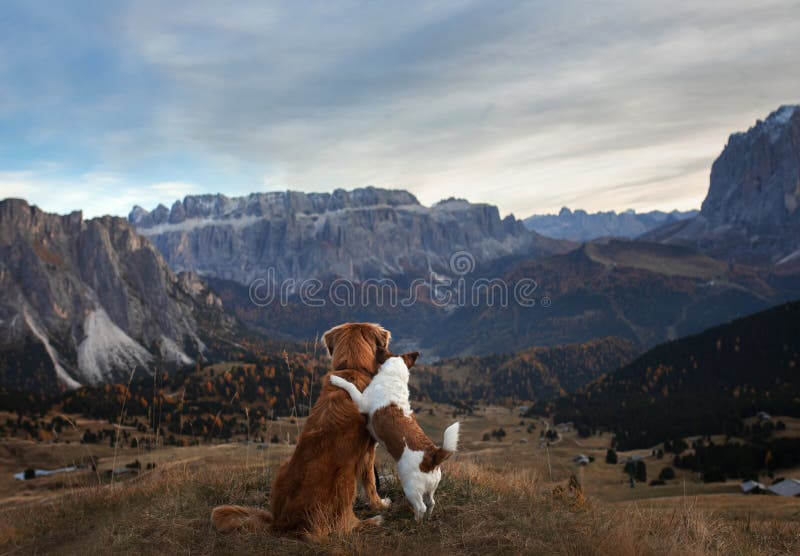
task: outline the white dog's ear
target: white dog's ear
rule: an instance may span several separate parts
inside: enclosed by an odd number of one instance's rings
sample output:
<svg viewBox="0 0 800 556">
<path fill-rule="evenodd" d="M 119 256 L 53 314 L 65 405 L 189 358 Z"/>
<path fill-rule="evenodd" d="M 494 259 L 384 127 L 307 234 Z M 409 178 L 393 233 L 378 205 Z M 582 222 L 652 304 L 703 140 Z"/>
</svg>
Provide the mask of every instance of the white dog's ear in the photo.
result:
<svg viewBox="0 0 800 556">
<path fill-rule="evenodd" d="M 404 354 L 401 356 L 404 362 L 409 369 L 413 367 L 419 355 L 419 352 L 411 352 Z"/>
</svg>

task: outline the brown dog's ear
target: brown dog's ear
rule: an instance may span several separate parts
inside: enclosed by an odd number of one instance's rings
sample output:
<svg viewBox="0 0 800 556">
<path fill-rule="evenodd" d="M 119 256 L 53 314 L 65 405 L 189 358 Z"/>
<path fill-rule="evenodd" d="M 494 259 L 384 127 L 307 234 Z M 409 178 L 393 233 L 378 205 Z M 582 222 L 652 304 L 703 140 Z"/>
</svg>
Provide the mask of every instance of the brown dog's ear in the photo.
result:
<svg viewBox="0 0 800 556">
<path fill-rule="evenodd" d="M 333 356 L 334 348 L 336 344 L 340 330 L 340 326 L 338 326 L 331 329 L 324 333 L 322 339 L 327 349 L 330 356 Z"/>
<path fill-rule="evenodd" d="M 401 355 L 406 365 L 409 369 L 413 367 L 419 355 L 419 352 L 412 352 Z"/>
<path fill-rule="evenodd" d="M 375 325 L 376 339 L 376 346 L 387 349 L 391 338 L 391 333 L 380 325 Z"/>
</svg>

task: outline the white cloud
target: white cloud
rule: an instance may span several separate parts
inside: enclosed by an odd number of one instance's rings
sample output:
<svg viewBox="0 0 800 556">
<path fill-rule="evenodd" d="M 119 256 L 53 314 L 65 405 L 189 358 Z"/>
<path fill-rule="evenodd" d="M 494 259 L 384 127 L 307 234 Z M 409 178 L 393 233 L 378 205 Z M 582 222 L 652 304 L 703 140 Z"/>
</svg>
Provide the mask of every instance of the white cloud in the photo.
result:
<svg viewBox="0 0 800 556">
<path fill-rule="evenodd" d="M 145 190 L 151 195 L 157 196 L 159 202 L 165 204 L 191 194 L 197 193 L 199 188 L 195 185 L 190 183 L 179 181 L 170 181 L 166 182 L 159 182 L 145 187 Z"/>
<path fill-rule="evenodd" d="M 418 5 L 351 2 L 294 5 L 247 2 L 231 6 L 209 1 L 164 5 L 144 0 L 110 15 L 96 46 L 103 52 L 114 52 L 133 79 L 108 94 L 64 110 L 88 129 L 78 143 L 94 151 L 98 165 L 114 176 L 82 176 L 82 183 L 56 178 L 77 190 L 46 202 L 84 206 L 87 212 L 127 213 L 131 204 L 167 204 L 189 193 L 214 192 L 239 195 L 252 189 L 244 176 L 261 176 L 268 189 L 326 190 L 367 185 L 408 188 L 428 203 L 453 195 L 493 203 L 520 216 L 568 206 L 593 210 L 697 207 L 705 194 L 711 164 L 730 132 L 745 129 L 783 103 L 800 101 L 800 23 L 797 0 L 697 2 L 687 0 L 643 3 L 630 0 L 599 5 L 576 2 L 437 2 Z M 49 105 L 58 103 L 71 84 L 69 72 L 55 65 L 53 87 L 41 87 Z M 70 38 L 85 42 L 80 18 L 67 27 Z M 40 130 L 44 137 L 60 125 L 55 117 Z M 33 192 L 43 187 L 39 174 L 29 182 Z M 8 179 L 8 190 L 20 190 L 19 180 Z M 66 125 L 60 135 L 71 137 L 73 126 Z"/>
<path fill-rule="evenodd" d="M 0 199 L 11 198 L 19 198 L 26 199 L 33 195 L 38 195 L 41 186 L 33 180 L 30 172 L 0 172 Z"/>
<path fill-rule="evenodd" d="M 170 206 L 176 199 L 200 191 L 196 185 L 184 182 L 163 182 L 139 185 L 126 182 L 122 176 L 104 171 L 89 172 L 71 179 L 60 178 L 28 172 L 12 172 L 0 173 L 0 199 L 11 197 L 22 198 L 48 212 L 65 213 L 80 209 L 86 218 L 108 215 L 126 216 L 136 203 L 148 208 L 153 208 L 160 203 Z"/>
</svg>

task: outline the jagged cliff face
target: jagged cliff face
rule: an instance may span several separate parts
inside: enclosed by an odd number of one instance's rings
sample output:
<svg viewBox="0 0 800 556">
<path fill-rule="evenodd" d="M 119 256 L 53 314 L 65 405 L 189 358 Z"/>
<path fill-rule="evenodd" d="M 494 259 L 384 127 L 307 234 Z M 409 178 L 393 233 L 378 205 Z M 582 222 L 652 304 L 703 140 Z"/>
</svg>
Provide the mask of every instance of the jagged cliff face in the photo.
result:
<svg viewBox="0 0 800 556">
<path fill-rule="evenodd" d="M 245 284 L 265 275 L 268 268 L 275 268 L 276 278 L 341 277 L 359 279 L 375 276 L 390 276 L 431 270 L 447 272 L 450 255 L 457 250 L 468 250 L 479 263 L 514 254 L 542 255 L 569 249 L 569 244 L 545 238 L 525 229 L 522 223 L 511 216 L 501 219 L 497 207 L 458 200 L 447 200 L 429 208 L 421 205 L 413 195 L 404 191 L 369 188 L 348 191 L 338 190 L 333 193 L 315 193 L 283 192 L 252 194 L 246 197 L 228 198 L 222 195 L 191 196 L 175 203 L 169 211 L 161 205 L 151 212 L 135 206 L 128 219 L 158 247 L 173 268 L 236 281 Z"/>
<path fill-rule="evenodd" d="M 205 350 L 196 316 L 204 311 L 218 312 L 222 324 L 221 304 L 195 276 L 187 275 L 175 276 L 156 248 L 123 219 L 108 217 L 84 220 L 79 211 L 65 216 L 45 213 L 21 200 L 9 199 L 0 202 L 0 349 L 4 368 L 0 370 L 0 379 L 6 386 L 46 390 L 127 379 L 134 368 L 150 369 L 157 360 L 189 365 Z M 41 357 L 25 362 L 26 349 L 32 347 Z M 17 351 L 23 354 L 23 360 L 9 353 Z"/>
<path fill-rule="evenodd" d="M 690 244 L 714 255 L 734 261 L 764 264 L 774 264 L 800 258 L 800 106 L 783 106 L 746 132 L 731 135 L 725 149 L 712 166 L 709 191 L 697 218 L 655 231 L 652 238 L 668 242 Z"/>
<path fill-rule="evenodd" d="M 711 226 L 740 225 L 753 232 L 776 235 L 785 231 L 784 227 L 787 223 L 800 221 L 800 106 L 784 106 L 745 133 L 732 134 L 725 148 L 712 167 L 709 192 L 702 206 L 701 213 Z"/>
</svg>

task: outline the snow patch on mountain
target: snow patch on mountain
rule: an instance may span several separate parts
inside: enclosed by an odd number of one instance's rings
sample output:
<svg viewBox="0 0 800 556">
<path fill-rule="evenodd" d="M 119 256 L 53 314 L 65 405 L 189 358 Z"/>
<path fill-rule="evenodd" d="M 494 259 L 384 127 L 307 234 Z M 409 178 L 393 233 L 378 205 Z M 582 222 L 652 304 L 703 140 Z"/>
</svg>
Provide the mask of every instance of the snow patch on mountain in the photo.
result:
<svg viewBox="0 0 800 556">
<path fill-rule="evenodd" d="M 149 228 L 144 228 L 138 229 L 138 232 L 146 236 L 150 236 L 174 232 L 190 232 L 196 229 L 203 228 L 209 226 L 227 225 L 234 229 L 240 229 L 254 224 L 265 219 L 260 216 L 243 216 L 239 217 L 235 217 L 215 218 L 211 217 L 205 218 L 195 218 L 176 223 L 169 223 L 159 224 Z"/>
<path fill-rule="evenodd" d="M 84 325 L 85 337 L 78 347 L 78 366 L 82 375 L 89 383 L 94 384 L 107 381 L 115 370 L 127 370 L 132 371 L 135 367 L 147 364 L 152 361 L 152 356 L 147 350 L 131 338 L 112 321 L 104 309 L 98 307 L 87 316 Z"/>
<path fill-rule="evenodd" d="M 745 141 L 748 140 L 754 141 L 761 134 L 765 134 L 768 136 L 770 143 L 776 143 L 781 137 L 784 131 L 790 123 L 795 114 L 800 109 L 800 105 L 785 105 L 780 107 L 775 111 L 768 115 L 765 120 L 757 120 L 756 124 L 745 132 L 738 132 L 731 134 L 730 139 L 741 140 Z"/>
<path fill-rule="evenodd" d="M 772 144 L 779 140 L 784 128 L 788 125 L 798 108 L 798 106 L 782 106 L 775 112 L 768 117 L 764 124 Z"/>
<path fill-rule="evenodd" d="M 796 105 L 788 105 L 780 107 L 776 112 L 774 112 L 770 119 L 778 124 L 784 125 L 789 122 L 791 118 L 794 114 L 800 107 L 800 106 Z"/>
<path fill-rule="evenodd" d="M 182 350 L 175 341 L 166 336 L 162 336 L 160 342 L 159 349 L 162 356 L 165 360 L 180 363 L 186 365 L 192 365 L 195 361 Z"/>
<path fill-rule="evenodd" d="M 800 260 L 800 250 L 797 250 L 783 258 L 776 263 L 776 265 L 780 265 L 788 263 L 796 260 Z"/>
</svg>

